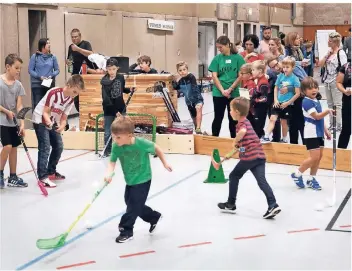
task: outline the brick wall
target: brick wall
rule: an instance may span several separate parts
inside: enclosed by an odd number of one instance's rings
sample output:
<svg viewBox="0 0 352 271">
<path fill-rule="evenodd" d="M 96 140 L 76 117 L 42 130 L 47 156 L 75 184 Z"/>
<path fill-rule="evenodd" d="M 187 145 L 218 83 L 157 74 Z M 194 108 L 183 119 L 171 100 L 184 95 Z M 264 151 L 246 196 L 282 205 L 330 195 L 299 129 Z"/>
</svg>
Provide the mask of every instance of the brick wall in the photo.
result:
<svg viewBox="0 0 352 271">
<path fill-rule="evenodd" d="M 347 24 L 351 24 L 351 4 L 333 3 L 326 4 L 324 3 L 320 3 L 318 4 L 304 4 L 304 25 L 344 25 L 347 20 Z"/>
</svg>

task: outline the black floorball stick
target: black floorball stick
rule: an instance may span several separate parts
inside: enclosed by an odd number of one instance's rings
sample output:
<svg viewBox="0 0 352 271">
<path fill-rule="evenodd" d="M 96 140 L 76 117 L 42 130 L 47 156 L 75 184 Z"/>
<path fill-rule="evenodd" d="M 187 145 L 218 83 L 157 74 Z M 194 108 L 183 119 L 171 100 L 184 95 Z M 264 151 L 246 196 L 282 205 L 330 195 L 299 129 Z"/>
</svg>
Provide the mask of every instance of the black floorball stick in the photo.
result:
<svg viewBox="0 0 352 271">
<path fill-rule="evenodd" d="M 175 108 L 168 93 L 166 88 L 165 87 L 165 83 L 161 81 L 155 83 L 155 92 L 160 93 L 162 93 L 164 102 L 174 122 L 181 122 L 181 121 Z"/>
<path fill-rule="evenodd" d="M 48 193 L 45 187 L 44 188 L 44 184 L 40 181 L 35 168 L 34 165 L 34 164 L 29 154 L 28 148 L 27 147 L 24 141 L 23 137 L 20 133 L 20 128 L 16 119 L 16 117 L 13 117 L 13 120 L 17 128 L 18 134 L 19 137 L 24 148 L 31 165 L 32 168 L 37 180 L 37 183 L 40 189 L 44 196 L 48 196 Z"/>
<path fill-rule="evenodd" d="M 129 96 L 126 102 L 125 107 L 123 111 L 125 114 L 128 104 L 129 104 L 132 97 L 135 91 L 135 88 L 132 88 Z M 112 139 L 112 135 L 111 134 L 101 154 L 98 154 L 99 158 L 103 157 L 107 148 L 107 147 Z"/>
<path fill-rule="evenodd" d="M 333 207 L 336 203 L 336 148 L 337 150 L 336 141 L 336 136 L 337 130 L 336 132 L 337 127 L 336 120 L 336 105 L 334 105 L 333 108 L 333 161 L 332 165 L 333 173 L 333 192 L 332 197 L 331 204 Z"/>
</svg>

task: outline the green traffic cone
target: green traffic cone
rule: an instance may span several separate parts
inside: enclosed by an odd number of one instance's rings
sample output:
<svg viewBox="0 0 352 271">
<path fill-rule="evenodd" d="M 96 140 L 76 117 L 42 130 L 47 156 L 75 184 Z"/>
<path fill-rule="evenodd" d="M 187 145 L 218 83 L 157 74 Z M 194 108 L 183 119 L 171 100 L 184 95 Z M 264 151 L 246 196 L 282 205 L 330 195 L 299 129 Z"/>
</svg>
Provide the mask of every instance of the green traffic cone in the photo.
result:
<svg viewBox="0 0 352 271">
<path fill-rule="evenodd" d="M 210 163 L 210 167 L 207 179 L 203 182 L 206 183 L 227 183 L 229 179 L 225 179 L 225 177 L 222 165 L 219 166 L 221 167 L 217 170 L 213 167 L 212 163 Z M 213 155 L 214 160 L 218 163 L 220 162 L 220 157 L 219 150 L 214 148 Z"/>
</svg>

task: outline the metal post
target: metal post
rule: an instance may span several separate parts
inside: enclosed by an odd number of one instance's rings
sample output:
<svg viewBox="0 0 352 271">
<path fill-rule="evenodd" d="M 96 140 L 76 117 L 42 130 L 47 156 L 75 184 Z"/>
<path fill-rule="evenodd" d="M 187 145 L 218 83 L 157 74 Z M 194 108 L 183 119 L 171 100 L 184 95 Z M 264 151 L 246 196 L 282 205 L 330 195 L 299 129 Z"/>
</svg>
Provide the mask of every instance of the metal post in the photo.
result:
<svg viewBox="0 0 352 271">
<path fill-rule="evenodd" d="M 234 4 L 234 44 L 236 43 L 237 39 L 237 21 L 238 17 L 237 19 L 238 11 L 238 4 L 234 3 L 233 6 Z"/>
</svg>

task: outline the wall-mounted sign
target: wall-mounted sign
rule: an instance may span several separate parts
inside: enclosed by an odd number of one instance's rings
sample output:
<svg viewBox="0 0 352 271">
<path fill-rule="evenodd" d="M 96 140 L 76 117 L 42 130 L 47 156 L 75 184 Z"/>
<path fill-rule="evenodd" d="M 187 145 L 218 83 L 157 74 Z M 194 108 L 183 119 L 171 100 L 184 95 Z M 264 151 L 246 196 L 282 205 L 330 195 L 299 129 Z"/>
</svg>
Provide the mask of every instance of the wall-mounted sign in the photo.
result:
<svg viewBox="0 0 352 271">
<path fill-rule="evenodd" d="M 156 20 L 152 19 L 148 19 L 148 28 L 150 29 L 163 30 L 170 31 L 174 31 L 175 29 L 175 23 L 171 21 Z"/>
</svg>

